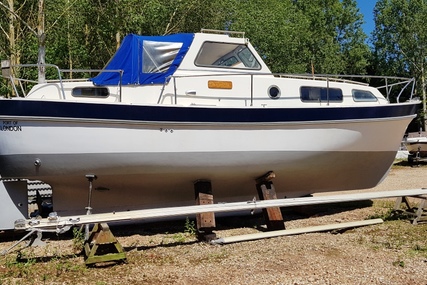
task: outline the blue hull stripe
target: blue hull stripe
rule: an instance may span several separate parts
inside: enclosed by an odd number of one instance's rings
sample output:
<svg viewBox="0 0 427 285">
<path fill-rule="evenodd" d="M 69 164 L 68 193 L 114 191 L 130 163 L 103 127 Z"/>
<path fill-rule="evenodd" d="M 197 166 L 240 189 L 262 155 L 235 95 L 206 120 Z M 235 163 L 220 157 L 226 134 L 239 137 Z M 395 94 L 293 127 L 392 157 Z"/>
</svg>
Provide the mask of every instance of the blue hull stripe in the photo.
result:
<svg viewBox="0 0 427 285">
<path fill-rule="evenodd" d="M 20 100 L 0 100 L 0 116 L 7 117 L 32 117 L 49 118 L 53 117 L 67 119 L 77 118 L 82 119 L 107 120 L 142 121 L 165 122 L 238 123 L 263 123 L 286 122 L 331 121 L 365 119 L 376 119 L 406 116 L 416 114 L 420 104 L 396 104 L 361 107 L 330 107 L 308 108 L 223 108 L 156 106 L 150 106 L 111 104 L 102 104 L 67 102 Z"/>
</svg>

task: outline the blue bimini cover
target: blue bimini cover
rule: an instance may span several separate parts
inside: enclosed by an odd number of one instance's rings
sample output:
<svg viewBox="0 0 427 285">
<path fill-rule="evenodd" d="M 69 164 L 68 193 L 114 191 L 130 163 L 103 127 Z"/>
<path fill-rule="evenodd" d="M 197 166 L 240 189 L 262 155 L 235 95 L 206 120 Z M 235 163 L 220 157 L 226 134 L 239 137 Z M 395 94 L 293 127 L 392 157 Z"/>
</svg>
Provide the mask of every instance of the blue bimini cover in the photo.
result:
<svg viewBox="0 0 427 285">
<path fill-rule="evenodd" d="M 188 50 L 194 38 L 194 34 L 178 34 L 163 36 L 140 36 L 129 33 L 124 39 L 120 47 L 101 73 L 95 77 L 91 79 L 95 85 L 115 85 L 119 84 L 120 76 L 119 72 L 106 72 L 106 70 L 123 70 L 122 83 L 124 85 L 132 84 L 136 85 L 153 84 L 162 84 L 168 81 L 168 77 L 174 73 L 179 66 Z"/>
</svg>

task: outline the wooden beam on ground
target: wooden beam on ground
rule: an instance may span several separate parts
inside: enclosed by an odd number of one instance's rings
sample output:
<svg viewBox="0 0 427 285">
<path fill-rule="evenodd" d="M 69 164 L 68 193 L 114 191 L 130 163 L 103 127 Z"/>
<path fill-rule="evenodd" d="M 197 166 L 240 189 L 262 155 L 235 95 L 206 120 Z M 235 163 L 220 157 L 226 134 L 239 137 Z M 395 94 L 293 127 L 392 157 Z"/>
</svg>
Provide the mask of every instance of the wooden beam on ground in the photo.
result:
<svg viewBox="0 0 427 285">
<path fill-rule="evenodd" d="M 228 237 L 226 237 L 211 241 L 211 243 L 216 244 L 225 244 L 246 241 L 268 238 L 283 236 L 294 235 L 308 233 L 329 231 L 333 230 L 358 227 L 383 223 L 383 219 L 373 219 L 369 220 L 359 221 L 353 222 L 341 223 L 326 225 L 308 227 L 302 228 L 282 230 L 265 232 L 243 235 Z"/>
</svg>

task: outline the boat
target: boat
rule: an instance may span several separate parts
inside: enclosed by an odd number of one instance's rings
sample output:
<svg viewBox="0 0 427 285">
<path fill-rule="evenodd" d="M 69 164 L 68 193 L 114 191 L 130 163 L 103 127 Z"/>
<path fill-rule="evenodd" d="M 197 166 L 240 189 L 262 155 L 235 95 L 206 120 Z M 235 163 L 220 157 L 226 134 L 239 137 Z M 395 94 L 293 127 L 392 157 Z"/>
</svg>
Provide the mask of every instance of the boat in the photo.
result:
<svg viewBox="0 0 427 285">
<path fill-rule="evenodd" d="M 420 130 L 419 132 L 409 132 L 405 138 L 403 142 L 409 154 L 408 155 L 408 160 L 411 164 L 412 162 L 426 160 L 427 156 L 427 133 Z"/>
<path fill-rule="evenodd" d="M 215 202 L 251 201 L 256 194 L 255 179 L 269 171 L 275 171 L 274 184 L 279 198 L 303 196 L 318 192 L 350 190 L 374 187 L 387 175 L 408 125 L 415 116 L 420 101 L 412 98 L 414 79 L 388 78 L 387 85 L 376 88 L 349 78 L 326 75 L 293 75 L 272 73 L 254 47 L 242 32 L 203 30 L 201 32 L 160 36 L 128 35 L 104 69 L 84 80 L 78 80 L 71 76 L 65 79 L 65 72 L 83 73 L 85 70 L 61 70 L 53 65 L 42 65 L 47 69 L 54 69 L 58 74 L 58 79 L 34 84 L 29 92 L 21 91 L 23 79 L 9 75 L 16 93 L 25 93 L 20 97 L 0 99 L 1 134 L 0 139 L 0 174 L 3 181 L 0 185 L 1 214 L 0 229 L 11 229 L 15 220 L 28 217 L 26 183 L 32 180 L 43 181 L 52 187 L 53 210 L 60 216 L 85 213 L 88 202 L 88 175 L 93 178 L 92 212 L 99 213 L 194 204 L 194 182 L 210 181 Z M 391 86 L 402 86 L 396 103 L 390 103 L 384 90 L 389 91 Z M 28 64 L 19 68 L 37 68 L 41 66 Z M 407 100 L 400 102 L 400 95 L 408 93 Z"/>
</svg>

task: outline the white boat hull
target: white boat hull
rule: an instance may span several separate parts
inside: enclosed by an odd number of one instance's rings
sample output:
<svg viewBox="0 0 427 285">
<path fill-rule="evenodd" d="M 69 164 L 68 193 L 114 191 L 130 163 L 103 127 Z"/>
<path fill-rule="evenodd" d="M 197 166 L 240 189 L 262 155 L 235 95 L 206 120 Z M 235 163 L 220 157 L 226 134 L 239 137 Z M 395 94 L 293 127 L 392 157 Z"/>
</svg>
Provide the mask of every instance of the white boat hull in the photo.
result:
<svg viewBox="0 0 427 285">
<path fill-rule="evenodd" d="M 39 119 L 19 117 L 8 120 L 13 127 L 3 132 L 0 149 L 1 177 L 25 178 L 41 180 L 53 186 L 54 210 L 61 215 L 83 214 L 87 205 L 88 185 L 85 174 L 95 174 L 98 178 L 94 183 L 95 190 L 92 199 L 93 212 L 119 211 L 173 205 L 189 205 L 194 203 L 194 181 L 207 178 L 212 184 L 215 201 L 236 201 L 253 198 L 256 194 L 255 179 L 268 171 L 276 172 L 274 183 L 280 197 L 294 197 L 320 192 L 374 187 L 383 179 L 394 159 L 405 129 L 413 115 L 401 117 L 322 121 L 290 122 L 260 122 L 242 123 L 232 122 L 217 124 L 206 122 L 173 122 L 111 121 L 88 119 L 49 118 Z"/>
<path fill-rule="evenodd" d="M 408 151 L 411 155 L 422 157 L 427 157 L 427 137 L 425 133 L 421 134 L 417 133 L 410 133 L 408 137 L 404 142 L 405 145 Z"/>
</svg>

